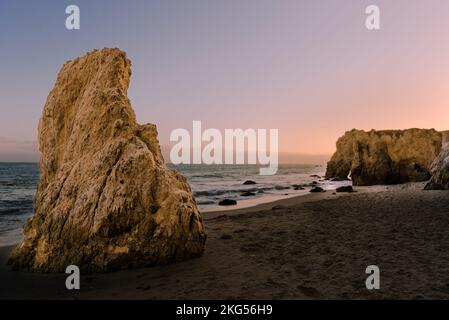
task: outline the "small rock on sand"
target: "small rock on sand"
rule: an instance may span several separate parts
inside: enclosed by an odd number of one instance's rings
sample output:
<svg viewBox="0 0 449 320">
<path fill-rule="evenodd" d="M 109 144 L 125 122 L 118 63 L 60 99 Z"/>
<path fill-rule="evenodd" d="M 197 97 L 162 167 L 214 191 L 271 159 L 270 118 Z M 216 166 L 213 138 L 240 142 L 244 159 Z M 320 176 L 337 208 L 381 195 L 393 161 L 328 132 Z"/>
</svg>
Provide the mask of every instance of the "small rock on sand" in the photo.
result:
<svg viewBox="0 0 449 320">
<path fill-rule="evenodd" d="M 235 200 L 229 199 L 225 199 L 221 201 L 220 201 L 218 205 L 223 206 L 237 205 L 237 201 Z"/>
<path fill-rule="evenodd" d="M 345 192 L 350 193 L 354 192 L 354 190 L 352 186 L 341 186 L 336 189 L 336 192 L 339 193 Z"/>
<path fill-rule="evenodd" d="M 310 192 L 314 193 L 325 192 L 323 188 L 317 186 L 317 187 L 312 188 L 310 191 Z"/>
</svg>

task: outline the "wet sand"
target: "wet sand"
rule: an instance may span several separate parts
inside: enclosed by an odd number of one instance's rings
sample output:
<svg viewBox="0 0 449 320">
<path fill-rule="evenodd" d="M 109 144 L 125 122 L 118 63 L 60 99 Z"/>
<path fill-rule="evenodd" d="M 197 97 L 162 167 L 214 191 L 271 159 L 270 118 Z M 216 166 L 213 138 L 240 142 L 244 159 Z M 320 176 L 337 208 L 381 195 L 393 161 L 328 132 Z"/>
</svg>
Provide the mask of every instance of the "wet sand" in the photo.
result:
<svg viewBox="0 0 449 320">
<path fill-rule="evenodd" d="M 103 274 L 81 275 L 81 291 L 69 291 L 65 289 L 65 274 L 37 274 L 11 271 L 6 264 L 7 257 L 12 247 L 0 248 L 0 299 L 7 299 L 248 299 L 431 299 L 440 298 L 449 299 L 449 193 L 445 191 L 423 191 L 420 185 L 411 184 L 393 187 L 359 188 L 359 192 L 350 194 L 335 194 L 329 192 L 286 199 L 250 208 L 203 214 L 208 236 L 207 247 L 203 257 L 175 264 Z M 381 289 L 370 291 L 365 288 L 366 266 L 375 264 L 380 268 Z"/>
</svg>

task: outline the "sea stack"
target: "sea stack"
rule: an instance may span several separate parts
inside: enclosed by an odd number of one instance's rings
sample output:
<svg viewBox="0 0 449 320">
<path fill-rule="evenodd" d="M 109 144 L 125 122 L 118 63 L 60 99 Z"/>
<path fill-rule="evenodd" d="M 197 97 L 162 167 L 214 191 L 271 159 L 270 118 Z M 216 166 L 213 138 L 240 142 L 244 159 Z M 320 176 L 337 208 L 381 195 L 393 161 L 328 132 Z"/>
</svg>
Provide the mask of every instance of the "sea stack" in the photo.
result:
<svg viewBox="0 0 449 320">
<path fill-rule="evenodd" d="M 443 142 L 443 133 L 432 129 L 387 130 L 383 131 L 372 130 L 368 132 L 354 129 L 338 139 L 337 144 L 337 150 L 327 165 L 326 178 L 346 179 L 350 173 L 354 185 L 363 186 L 381 184 L 393 184 L 409 182 L 425 181 L 431 178 L 430 169 L 432 163 L 441 151 Z"/>
<path fill-rule="evenodd" d="M 432 177 L 430 181 L 425 188 L 427 190 L 449 190 L 449 131 L 443 133 L 443 147 L 438 157 L 434 161 L 431 167 L 431 171 Z"/>
<path fill-rule="evenodd" d="M 190 188 L 184 177 L 165 167 L 157 136 L 156 126 L 152 124 L 139 125 L 127 95 L 131 72 L 131 63 L 120 49 L 93 50 L 81 58 L 67 62 L 59 73 L 54 87 L 47 99 L 39 125 L 40 167 L 40 179 L 35 199 L 35 213 L 24 225 L 24 240 L 13 252 L 9 261 L 15 269 L 45 272 L 62 272 L 70 265 L 77 265 L 84 272 L 100 272 L 174 262 L 200 256 L 204 250 L 206 237 L 201 217 Z"/>
</svg>

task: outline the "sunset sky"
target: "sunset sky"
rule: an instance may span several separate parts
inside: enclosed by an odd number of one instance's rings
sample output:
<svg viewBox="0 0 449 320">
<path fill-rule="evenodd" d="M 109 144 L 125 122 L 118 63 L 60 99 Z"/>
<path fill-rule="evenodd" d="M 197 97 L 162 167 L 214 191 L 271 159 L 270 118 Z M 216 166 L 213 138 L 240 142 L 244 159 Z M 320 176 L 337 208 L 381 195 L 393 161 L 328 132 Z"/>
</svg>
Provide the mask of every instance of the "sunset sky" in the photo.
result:
<svg viewBox="0 0 449 320">
<path fill-rule="evenodd" d="M 35 1 L 1 0 L 0 5 L 1 74 L 0 79 L 0 161 L 31 161 L 39 158 L 36 150 L 37 126 L 46 98 L 56 79 L 57 72 L 65 62 L 95 48 L 118 47 L 126 51 L 133 64 L 129 95 L 139 123 L 157 123 L 161 145 L 168 145 L 170 132 L 177 128 L 191 129 L 193 120 L 201 120 L 204 128 L 279 128 L 280 152 L 307 154 L 329 154 L 334 151 L 336 139 L 349 129 L 403 129 L 411 127 L 449 129 L 449 0 L 372 0 L 368 1 L 358 0 L 269 0 L 87 1 Z M 65 7 L 76 3 L 81 9 L 81 30 L 69 31 L 65 28 Z M 377 4 L 381 11 L 381 31 L 370 31 L 365 28 L 365 6 Z"/>
</svg>

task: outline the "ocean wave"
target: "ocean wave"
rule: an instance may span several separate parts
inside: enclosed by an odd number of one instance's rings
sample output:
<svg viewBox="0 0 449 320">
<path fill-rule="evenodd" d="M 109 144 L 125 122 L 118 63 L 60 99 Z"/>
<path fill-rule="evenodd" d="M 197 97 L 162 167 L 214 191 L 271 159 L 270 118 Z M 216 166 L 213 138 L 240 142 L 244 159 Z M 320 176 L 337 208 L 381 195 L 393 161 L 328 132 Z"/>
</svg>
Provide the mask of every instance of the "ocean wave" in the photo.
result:
<svg viewBox="0 0 449 320">
<path fill-rule="evenodd" d="M 14 182 L 10 181 L 0 181 L 0 187 L 12 187 L 18 185 Z"/>
<path fill-rule="evenodd" d="M 193 178 L 224 178 L 224 176 L 223 175 L 215 174 L 199 174 L 195 175 L 191 175 L 188 177 Z"/>
<path fill-rule="evenodd" d="M 217 201 L 209 200 L 198 200 L 197 198 L 196 203 L 198 205 L 206 205 L 215 204 L 216 202 Z"/>
<path fill-rule="evenodd" d="M 0 201 L 0 216 L 11 216 L 24 215 L 29 214 L 33 212 L 34 205 L 33 200 L 27 199 L 29 200 L 4 200 Z"/>
<path fill-rule="evenodd" d="M 233 166 L 225 165 L 218 166 L 200 165 L 167 165 L 172 169 L 176 170 L 186 177 L 196 198 L 197 205 L 218 205 L 219 201 L 226 198 L 244 201 L 255 197 L 260 198 L 273 194 L 295 193 L 294 187 L 289 190 L 284 188 L 291 187 L 295 184 L 302 185 L 308 185 L 313 179 L 309 175 L 316 174 L 323 176 L 325 168 L 307 165 L 280 165 L 277 175 L 271 176 L 259 176 L 259 165 L 254 166 L 238 165 Z M 38 165 L 6 164 L 0 164 L 0 243 L 7 238 L 16 241 L 20 240 L 23 223 L 34 213 L 34 196 L 39 178 Z M 245 180 L 255 180 L 257 185 L 242 185 Z M 255 193 L 254 197 L 242 197 L 245 192 Z"/>
<path fill-rule="evenodd" d="M 194 196 L 197 197 L 206 196 L 204 197 L 211 196 L 218 196 L 231 193 L 255 192 L 262 191 L 271 190 L 275 189 L 272 187 L 261 187 L 259 188 L 232 189 L 220 189 L 196 191 L 194 191 Z"/>
</svg>

